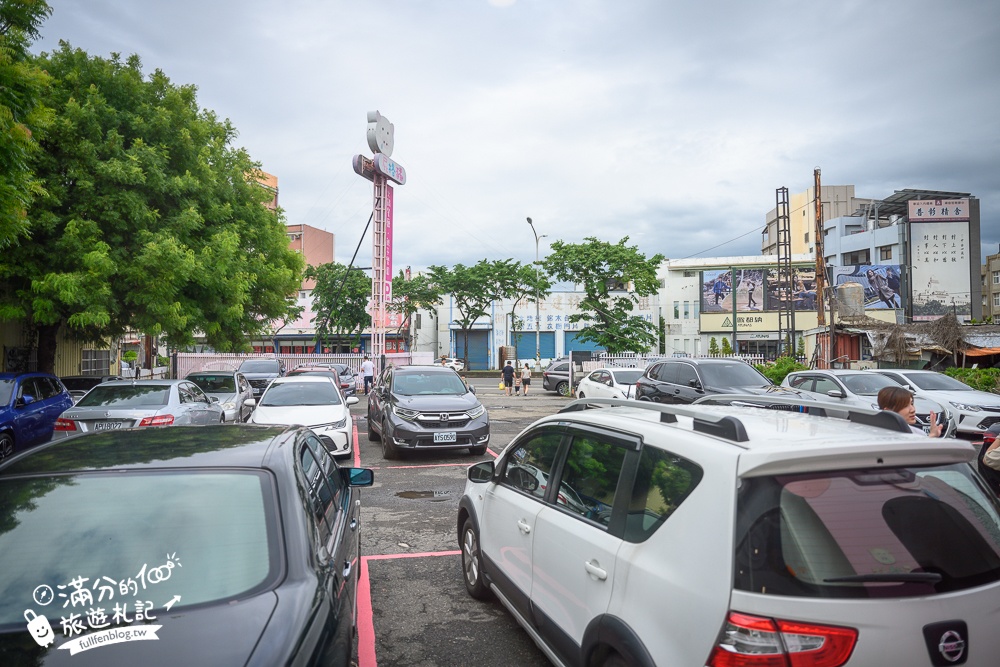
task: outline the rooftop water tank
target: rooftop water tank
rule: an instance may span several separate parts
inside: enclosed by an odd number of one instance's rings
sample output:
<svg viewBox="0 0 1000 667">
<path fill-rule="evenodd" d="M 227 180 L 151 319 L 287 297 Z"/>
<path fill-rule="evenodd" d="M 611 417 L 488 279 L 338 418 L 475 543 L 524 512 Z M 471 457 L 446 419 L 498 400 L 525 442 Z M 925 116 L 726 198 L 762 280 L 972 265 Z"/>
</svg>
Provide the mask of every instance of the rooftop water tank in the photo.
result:
<svg viewBox="0 0 1000 667">
<path fill-rule="evenodd" d="M 837 287 L 837 298 L 839 313 L 841 317 L 860 317 L 864 315 L 864 288 L 860 283 L 854 282 L 847 282 Z"/>
</svg>

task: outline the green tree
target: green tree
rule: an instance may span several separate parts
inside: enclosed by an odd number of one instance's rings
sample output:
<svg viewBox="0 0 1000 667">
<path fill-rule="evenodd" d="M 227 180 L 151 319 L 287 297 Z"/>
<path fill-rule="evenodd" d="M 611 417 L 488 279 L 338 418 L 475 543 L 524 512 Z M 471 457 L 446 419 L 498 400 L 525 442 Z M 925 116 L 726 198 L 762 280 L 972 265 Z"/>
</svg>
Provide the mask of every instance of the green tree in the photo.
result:
<svg viewBox="0 0 1000 667">
<path fill-rule="evenodd" d="M 657 271 L 664 257 L 661 253 L 648 258 L 634 246 L 627 246 L 628 236 L 614 245 L 588 236 L 583 244 L 568 244 L 558 240 L 551 244 L 551 254 L 542 262 L 549 274 L 557 280 L 580 284 L 586 295 L 580 304 L 581 313 L 569 316 L 570 324 L 583 324 L 576 338 L 596 343 L 612 354 L 630 351 L 644 352 L 654 347 L 658 340 L 656 325 L 631 314 L 640 298 L 653 295 L 659 290 Z"/>
<path fill-rule="evenodd" d="M 715 337 L 711 337 L 709 343 L 709 351 L 710 355 L 715 356 L 720 353 L 718 342 Z"/>
<path fill-rule="evenodd" d="M 808 366 L 797 362 L 790 356 L 786 355 L 782 355 L 773 362 L 755 365 L 757 369 L 775 384 L 780 384 L 790 372 L 801 370 L 808 370 Z"/>
<path fill-rule="evenodd" d="M 721 344 L 721 355 L 733 355 L 733 348 L 728 338 L 724 337 L 723 336 Z"/>
<path fill-rule="evenodd" d="M 517 305 L 522 299 L 529 303 L 534 303 L 536 298 L 541 299 L 548 295 L 551 291 L 552 283 L 548 275 L 539 267 L 532 265 L 524 265 L 518 262 L 513 262 L 512 279 L 509 292 L 503 296 L 511 301 L 510 321 L 512 331 L 519 330 L 523 325 L 523 320 L 515 315 Z M 517 346 L 518 340 L 512 340 L 513 345 Z M 518 334 L 517 339 L 523 334 Z"/>
<path fill-rule="evenodd" d="M 22 319 L 37 335 L 39 369 L 53 370 L 58 332 L 65 327 L 68 337 L 98 343 L 132 329 L 164 338 L 170 346 L 190 345 L 197 330 L 220 351 L 248 349 L 247 339 L 295 311 L 294 295 L 302 278 L 303 258 L 288 247 L 282 216 L 262 206 L 271 197 L 258 183 L 260 169 L 244 150 L 231 147 L 237 133 L 230 123 L 198 109 L 194 86 L 176 86 L 159 70 L 144 78 L 139 57 L 101 59 L 63 43 L 58 51 L 37 60 L 53 79 L 42 102 L 55 111 L 54 123 L 38 136 L 41 149 L 33 165 L 46 190 L 30 208 L 32 243 L 14 246 L 0 256 L 0 319 Z"/>
<path fill-rule="evenodd" d="M 349 334 L 352 347 L 359 346 L 363 329 L 371 325 L 371 316 L 368 310 L 372 286 L 371 278 L 361 271 L 336 262 L 332 262 L 315 267 L 308 267 L 305 278 L 316 281 L 312 291 L 314 322 L 317 337 L 325 343 L 331 335 L 338 338 Z"/>
<path fill-rule="evenodd" d="M 27 49 L 31 42 L 39 36 L 38 29 L 52 11 L 44 0 L 3 0 L 0 4 L 0 166 L 0 248 L 4 248 L 29 232 L 27 209 L 35 197 L 42 193 L 42 187 L 32 170 L 31 159 L 38 149 L 34 135 L 51 120 L 51 112 L 40 101 L 50 77 L 33 60 Z"/>
<path fill-rule="evenodd" d="M 427 310 L 432 318 L 434 314 L 434 308 L 441 303 L 441 294 L 435 282 L 427 276 L 418 273 L 407 280 L 402 270 L 392 281 L 392 300 L 387 306 L 387 310 L 402 315 L 400 327 L 397 331 L 397 335 L 402 333 L 409 349 L 411 342 L 410 328 L 406 325 L 417 312 L 422 309 Z"/>
<path fill-rule="evenodd" d="M 429 272 L 431 280 L 441 294 L 450 294 L 454 302 L 457 313 L 456 322 L 464 334 L 464 349 L 467 357 L 468 351 L 468 332 L 479 318 L 489 315 L 491 303 L 506 297 L 513 290 L 515 261 L 508 259 L 497 262 L 484 259 L 472 266 L 457 264 L 450 269 L 444 266 L 429 266 Z M 465 359 L 467 368 L 469 359 Z"/>
</svg>

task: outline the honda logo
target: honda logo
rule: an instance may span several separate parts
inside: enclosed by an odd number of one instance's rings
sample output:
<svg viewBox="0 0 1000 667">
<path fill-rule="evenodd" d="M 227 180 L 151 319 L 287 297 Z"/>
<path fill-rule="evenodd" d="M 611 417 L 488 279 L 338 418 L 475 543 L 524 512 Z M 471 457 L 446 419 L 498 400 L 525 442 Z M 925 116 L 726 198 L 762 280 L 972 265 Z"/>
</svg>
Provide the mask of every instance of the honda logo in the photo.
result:
<svg viewBox="0 0 1000 667">
<path fill-rule="evenodd" d="M 448 422 L 450 417 L 448 413 L 440 413 L 439 418 L 441 422 Z"/>
</svg>

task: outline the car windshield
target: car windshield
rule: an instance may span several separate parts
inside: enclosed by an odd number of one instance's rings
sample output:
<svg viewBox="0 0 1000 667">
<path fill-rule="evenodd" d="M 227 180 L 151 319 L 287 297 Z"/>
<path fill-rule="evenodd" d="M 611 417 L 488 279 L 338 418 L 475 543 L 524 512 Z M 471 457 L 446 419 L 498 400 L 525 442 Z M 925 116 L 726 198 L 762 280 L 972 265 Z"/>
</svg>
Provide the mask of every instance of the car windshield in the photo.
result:
<svg viewBox="0 0 1000 667">
<path fill-rule="evenodd" d="M 338 405 L 342 403 L 340 391 L 333 383 L 325 382 L 286 382 L 272 383 L 262 397 L 259 405 L 267 407 L 312 406 L 327 405 Z"/>
<path fill-rule="evenodd" d="M 87 391 L 101 383 L 101 377 L 77 377 L 75 378 L 60 378 L 64 386 L 70 391 Z"/>
<path fill-rule="evenodd" d="M 0 405 L 5 405 L 9 404 L 14 388 L 14 381 L 10 379 L 2 379 L 0 382 Z"/>
<path fill-rule="evenodd" d="M 194 383 L 206 393 L 236 393 L 236 386 L 234 376 L 230 375 L 189 375 L 186 379 Z"/>
<path fill-rule="evenodd" d="M 972 391 L 972 387 L 961 382 L 947 375 L 935 373 L 916 373 L 918 374 L 904 375 L 905 379 L 920 389 L 927 390 L 968 391 Z"/>
<path fill-rule="evenodd" d="M 773 384 L 767 378 L 748 364 L 741 362 L 723 363 L 702 364 L 698 367 L 707 386 L 723 388 L 730 387 L 759 387 Z"/>
<path fill-rule="evenodd" d="M 635 370 L 618 370 L 613 373 L 615 380 L 618 384 L 635 384 L 638 379 L 643 375 L 644 371 L 637 369 Z"/>
<path fill-rule="evenodd" d="M 279 373 L 279 367 L 278 362 L 271 360 L 249 360 L 243 362 L 239 368 L 239 372 L 250 373 Z"/>
<path fill-rule="evenodd" d="M 274 510 L 266 474 L 253 472 L 138 472 L 134 471 L 3 479 L 0 484 L 0 563 L 0 625 L 24 622 L 24 609 L 36 607 L 32 600 L 44 586 L 55 597 L 57 612 L 85 614 L 89 605 L 111 608 L 120 600 L 134 601 L 137 592 L 165 601 L 180 595 L 180 606 L 247 597 L 247 593 L 272 580 L 280 568 Z"/>
<path fill-rule="evenodd" d="M 158 406 L 166 405 L 169 401 L 170 385 L 160 384 L 128 385 L 114 385 L 102 384 L 95 387 L 78 402 L 76 407 L 109 407 L 124 408 Z"/>
<path fill-rule="evenodd" d="M 902 467 L 771 476 L 741 480 L 738 502 L 735 570 L 737 589 L 772 595 L 845 598 L 905 597 L 937 594 L 1000 582 L 1000 506 L 995 498 L 987 495 L 967 464 L 935 467 Z"/>
<path fill-rule="evenodd" d="M 393 379 L 392 392 L 398 395 L 463 395 L 469 391 L 465 384 L 457 374 L 450 372 L 444 373 L 410 373 L 396 374 Z"/>
<path fill-rule="evenodd" d="M 890 386 L 899 386 L 897 383 L 884 376 L 873 373 L 859 373 L 857 374 L 848 374 L 839 376 L 839 378 L 851 393 L 858 395 L 869 396 L 877 395 L 882 388 Z"/>
</svg>

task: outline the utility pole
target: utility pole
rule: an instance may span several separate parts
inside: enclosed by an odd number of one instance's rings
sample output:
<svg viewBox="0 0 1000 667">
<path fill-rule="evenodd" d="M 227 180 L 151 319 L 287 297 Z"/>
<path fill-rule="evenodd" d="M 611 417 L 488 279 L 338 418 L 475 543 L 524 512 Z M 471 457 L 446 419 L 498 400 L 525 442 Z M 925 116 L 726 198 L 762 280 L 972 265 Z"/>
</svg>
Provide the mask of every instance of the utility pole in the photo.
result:
<svg viewBox="0 0 1000 667">
<path fill-rule="evenodd" d="M 817 313 L 817 322 L 820 327 L 826 325 L 824 297 L 826 297 L 825 290 L 825 284 L 826 272 L 823 243 L 823 228 L 821 182 L 821 170 L 817 166 L 814 170 L 815 212 L 815 244 L 816 287 L 817 297 L 816 301 Z"/>
</svg>

